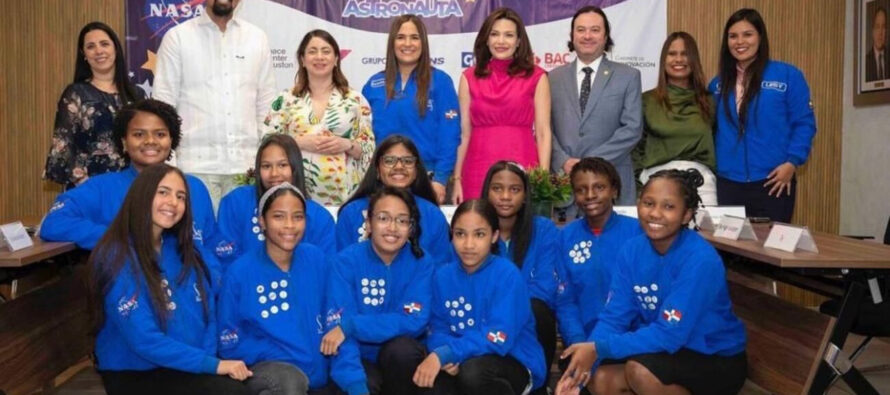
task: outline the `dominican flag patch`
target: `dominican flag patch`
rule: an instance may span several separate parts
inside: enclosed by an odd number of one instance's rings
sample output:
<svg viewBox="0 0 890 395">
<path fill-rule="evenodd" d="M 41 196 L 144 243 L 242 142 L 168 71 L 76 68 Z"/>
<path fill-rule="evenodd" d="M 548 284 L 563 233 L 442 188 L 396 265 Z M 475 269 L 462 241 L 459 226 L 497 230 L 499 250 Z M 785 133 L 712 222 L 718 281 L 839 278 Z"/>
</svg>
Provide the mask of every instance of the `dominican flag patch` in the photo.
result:
<svg viewBox="0 0 890 395">
<path fill-rule="evenodd" d="M 487 339 L 493 343 L 498 344 L 504 344 L 507 338 L 507 334 L 501 331 L 497 331 L 495 332 L 493 331 L 488 333 L 487 338 Z"/>
<path fill-rule="evenodd" d="M 681 311 L 674 309 L 669 310 L 664 310 L 662 314 L 663 318 L 670 324 L 677 324 L 681 321 L 682 317 Z"/>
<path fill-rule="evenodd" d="M 422 310 L 422 306 L 421 304 L 416 302 L 413 302 L 409 304 L 404 304 L 403 308 L 406 314 L 418 313 Z"/>
<path fill-rule="evenodd" d="M 451 109 L 446 112 L 445 113 L 444 115 L 446 119 L 451 120 L 457 118 L 458 114 L 454 109 Z"/>
</svg>

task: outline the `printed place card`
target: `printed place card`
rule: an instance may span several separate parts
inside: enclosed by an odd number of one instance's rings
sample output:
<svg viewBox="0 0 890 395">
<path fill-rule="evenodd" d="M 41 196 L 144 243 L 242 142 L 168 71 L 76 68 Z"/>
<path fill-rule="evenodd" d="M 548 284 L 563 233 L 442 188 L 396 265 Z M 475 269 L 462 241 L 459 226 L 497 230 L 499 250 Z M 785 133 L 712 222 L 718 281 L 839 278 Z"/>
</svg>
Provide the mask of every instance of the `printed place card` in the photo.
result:
<svg viewBox="0 0 890 395">
<path fill-rule="evenodd" d="M 32 246 L 33 242 L 22 223 L 19 221 L 7 224 L 0 225 L 0 233 L 2 233 L 3 238 L 11 251 L 17 251 Z"/>
<path fill-rule="evenodd" d="M 779 222 L 775 222 L 773 225 L 765 243 L 764 247 L 774 248 L 789 252 L 794 252 L 799 249 L 806 251 L 818 253 L 816 245 L 810 233 L 806 227 L 801 227 Z"/>
<path fill-rule="evenodd" d="M 749 220 L 744 217 L 740 217 L 729 215 L 725 215 L 719 224 L 715 224 L 715 229 L 714 236 L 734 240 L 758 240 Z"/>
<path fill-rule="evenodd" d="M 700 230 L 711 232 L 715 231 L 715 225 L 709 211 L 700 209 L 696 213 L 696 218 L 695 222 Z"/>
</svg>

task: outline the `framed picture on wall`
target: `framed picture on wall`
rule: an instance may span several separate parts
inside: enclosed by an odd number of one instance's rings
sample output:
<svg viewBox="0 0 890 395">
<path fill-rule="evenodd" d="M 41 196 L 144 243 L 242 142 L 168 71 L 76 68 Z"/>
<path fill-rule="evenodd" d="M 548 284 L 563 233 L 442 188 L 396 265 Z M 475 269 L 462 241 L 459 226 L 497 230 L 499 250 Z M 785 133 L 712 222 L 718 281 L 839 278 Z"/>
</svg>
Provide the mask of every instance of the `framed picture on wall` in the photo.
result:
<svg viewBox="0 0 890 395">
<path fill-rule="evenodd" d="M 854 106 L 890 103 L 890 49 L 887 44 L 890 39 L 888 32 L 888 18 L 890 11 L 890 0 L 856 0 L 855 7 L 855 20 L 854 27 L 855 31 L 854 78 Z"/>
</svg>

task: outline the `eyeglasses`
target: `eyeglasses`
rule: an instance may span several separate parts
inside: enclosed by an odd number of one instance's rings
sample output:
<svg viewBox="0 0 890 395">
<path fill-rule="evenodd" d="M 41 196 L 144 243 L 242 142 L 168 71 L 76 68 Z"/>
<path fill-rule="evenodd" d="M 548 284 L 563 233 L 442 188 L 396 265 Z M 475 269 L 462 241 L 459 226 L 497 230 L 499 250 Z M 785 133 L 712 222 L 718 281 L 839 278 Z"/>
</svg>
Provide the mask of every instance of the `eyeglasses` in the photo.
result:
<svg viewBox="0 0 890 395">
<path fill-rule="evenodd" d="M 411 227 L 414 221 L 408 216 L 404 216 L 392 217 L 391 215 L 384 213 L 378 213 L 373 216 L 374 220 L 384 226 L 388 226 L 394 221 L 398 228 L 406 229 Z"/>
<path fill-rule="evenodd" d="M 417 162 L 417 157 L 413 156 L 401 156 L 387 155 L 382 157 L 382 162 L 385 167 L 390 168 L 394 168 L 397 162 L 401 162 L 403 166 L 408 167 L 413 167 Z"/>
</svg>

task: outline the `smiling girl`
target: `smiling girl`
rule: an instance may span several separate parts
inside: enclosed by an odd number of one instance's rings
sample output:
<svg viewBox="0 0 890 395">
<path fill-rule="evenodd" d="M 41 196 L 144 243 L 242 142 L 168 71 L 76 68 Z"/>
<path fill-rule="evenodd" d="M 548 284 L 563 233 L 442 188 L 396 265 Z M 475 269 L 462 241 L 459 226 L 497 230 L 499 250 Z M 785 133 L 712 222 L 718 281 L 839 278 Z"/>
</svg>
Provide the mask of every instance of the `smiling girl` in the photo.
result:
<svg viewBox="0 0 890 395">
<path fill-rule="evenodd" d="M 534 321 L 525 280 L 512 262 L 496 255 L 498 248 L 498 217 L 495 208 L 486 200 L 471 200 L 463 203 L 456 209 L 452 222 L 452 240 L 458 259 L 437 269 L 433 281 L 432 315 L 427 345 L 431 351 L 414 373 L 414 382 L 421 387 L 433 387 L 438 393 L 491 394 L 524 394 L 544 385 L 545 367 L 543 351 L 536 338 Z"/>
<path fill-rule="evenodd" d="M 639 394 L 735 394 L 741 389 L 747 374 L 745 327 L 733 313 L 722 260 L 714 248 L 695 231 L 688 228 L 700 201 L 697 190 L 703 181 L 696 169 L 685 170 L 663 170 L 652 175 L 642 191 L 638 204 L 639 221 L 645 233 L 632 239 L 621 249 L 606 305 L 593 332 L 584 343 L 577 343 L 565 350 L 562 359 L 571 356 L 571 362 L 559 386 L 560 392 L 588 382 L 590 368 L 598 357 L 602 362 L 587 389 L 599 395 L 632 391 Z"/>
<path fill-rule="evenodd" d="M 328 380 L 328 361 L 318 352 L 323 332 L 322 317 L 328 267 L 325 254 L 315 246 L 302 242 L 307 222 L 306 201 L 301 191 L 286 181 L 268 189 L 260 199 L 260 225 L 265 236 L 264 246 L 250 250 L 232 263 L 226 272 L 220 297 L 219 322 L 220 356 L 245 360 L 255 375 L 246 383 L 256 395 L 270 393 L 288 395 L 327 390 Z"/>
<path fill-rule="evenodd" d="M 426 355 L 426 349 L 419 339 L 425 334 L 430 314 L 430 287 L 434 264 L 420 247 L 416 225 L 419 214 L 414 198 L 406 189 L 384 187 L 370 197 L 367 220 L 370 233 L 369 240 L 349 246 L 338 255 L 333 266 L 329 295 L 327 324 L 331 328 L 322 341 L 322 354 L 333 355 L 332 376 L 337 383 L 350 394 L 415 394 L 418 389 L 412 381 L 413 372 Z"/>
</svg>

